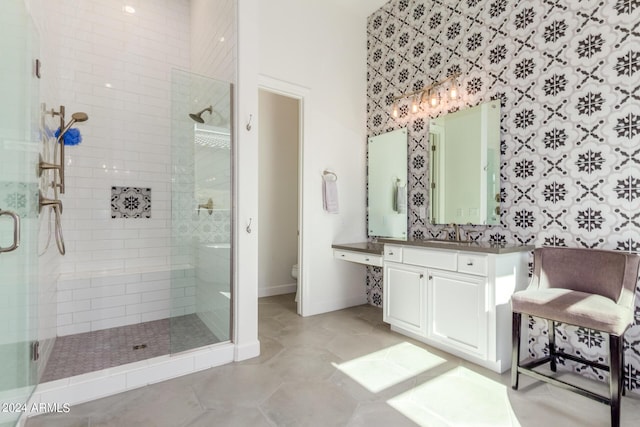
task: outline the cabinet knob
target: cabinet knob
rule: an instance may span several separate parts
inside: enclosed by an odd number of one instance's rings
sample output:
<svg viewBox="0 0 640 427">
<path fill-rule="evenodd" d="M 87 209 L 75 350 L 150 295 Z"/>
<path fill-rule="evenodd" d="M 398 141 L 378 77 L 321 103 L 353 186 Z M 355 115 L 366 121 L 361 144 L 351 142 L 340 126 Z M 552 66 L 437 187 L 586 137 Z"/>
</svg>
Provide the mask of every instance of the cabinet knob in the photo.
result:
<svg viewBox="0 0 640 427">
<path fill-rule="evenodd" d="M 422 279 L 424 276 L 424 274 L 420 274 L 419 278 Z"/>
<path fill-rule="evenodd" d="M 365 262 L 366 260 L 367 262 L 371 260 L 369 258 L 365 258 Z"/>
<path fill-rule="evenodd" d="M 466 265 L 469 266 L 473 266 L 473 261 L 468 261 Z"/>
<path fill-rule="evenodd" d="M 432 280 L 434 278 L 430 275 L 428 278 L 428 280 Z"/>
<path fill-rule="evenodd" d="M 345 254 L 341 254 L 341 257 L 345 257 Z"/>
</svg>

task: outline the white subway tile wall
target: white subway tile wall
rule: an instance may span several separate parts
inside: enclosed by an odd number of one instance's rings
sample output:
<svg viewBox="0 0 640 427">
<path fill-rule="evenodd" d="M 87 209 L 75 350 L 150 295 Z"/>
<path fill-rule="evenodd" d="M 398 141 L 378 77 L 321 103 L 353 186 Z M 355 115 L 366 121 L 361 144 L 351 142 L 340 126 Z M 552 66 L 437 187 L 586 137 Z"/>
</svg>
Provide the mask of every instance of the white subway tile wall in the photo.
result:
<svg viewBox="0 0 640 427">
<path fill-rule="evenodd" d="M 82 0 L 53 5 L 42 2 L 49 23 L 46 28 L 47 38 L 54 40 L 48 48 L 56 50 L 57 60 L 44 66 L 50 68 L 59 89 L 50 103 L 66 105 L 67 116 L 76 111 L 85 111 L 89 117 L 89 121 L 75 125 L 83 135 L 83 143 L 66 149 L 66 192 L 63 198 L 64 207 L 63 224 L 67 253 L 61 260 L 61 274 L 76 274 L 156 267 L 161 270 L 170 265 L 170 137 L 171 69 L 190 69 L 190 2 L 186 0 L 169 0 L 139 3 L 134 14 L 125 14 L 120 3 L 107 0 Z M 152 218 L 111 218 L 111 186 L 152 188 Z"/>
<path fill-rule="evenodd" d="M 196 309 L 195 269 L 187 269 L 144 272 L 133 274 L 115 274 L 111 272 L 108 276 L 87 274 L 85 278 L 78 278 L 76 274 L 62 274 L 58 282 L 57 331 L 58 336 L 62 336 L 104 329 L 166 318 L 172 313 L 176 315 L 194 314 Z"/>
<path fill-rule="evenodd" d="M 86 111 L 90 120 L 76 125 L 83 137 L 83 143 L 66 149 L 66 194 L 62 195 L 64 210 L 62 219 L 67 255 L 60 256 L 50 235 L 47 215 L 40 215 L 40 337 L 46 357 L 57 335 L 65 335 L 193 313 L 196 299 L 195 276 L 190 270 L 195 262 L 194 248 L 172 247 L 171 218 L 171 134 L 172 70 L 189 70 L 230 82 L 235 81 L 235 2 L 231 0 L 161 0 L 138 3 L 135 14 L 123 13 L 122 4 L 109 0 L 70 0 L 63 2 L 26 0 L 40 36 L 43 71 L 40 97 L 48 110 L 66 106 L 67 118 L 75 111 Z M 152 219 L 111 218 L 111 190 L 112 186 L 152 188 Z M 230 215 L 227 209 L 213 215 L 189 216 L 191 233 L 201 241 L 229 241 Z M 44 121 L 45 155 L 52 155 L 54 138 L 50 137 L 59 124 L 58 118 L 47 114 Z M 49 176 L 42 179 L 41 188 L 48 188 Z M 190 94 L 205 88 L 188 88 Z M 191 111 L 192 105 L 186 104 L 185 109 Z"/>
</svg>

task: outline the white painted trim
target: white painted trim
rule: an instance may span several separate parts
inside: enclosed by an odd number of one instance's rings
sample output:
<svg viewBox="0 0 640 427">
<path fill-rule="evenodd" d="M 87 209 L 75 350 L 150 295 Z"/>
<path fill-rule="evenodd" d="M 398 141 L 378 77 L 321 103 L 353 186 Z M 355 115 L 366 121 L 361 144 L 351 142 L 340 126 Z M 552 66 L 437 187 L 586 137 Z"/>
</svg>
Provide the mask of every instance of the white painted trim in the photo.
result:
<svg viewBox="0 0 640 427">
<path fill-rule="evenodd" d="M 298 263 L 299 267 L 298 286 L 299 298 L 296 312 L 302 316 L 310 316 L 311 302 L 304 296 L 309 294 L 309 281 L 305 266 L 309 265 L 304 254 L 312 252 L 305 249 L 311 244 L 305 240 L 307 225 L 304 220 L 304 210 L 306 202 L 304 195 L 305 176 L 308 170 L 305 166 L 305 150 L 306 142 L 310 140 L 310 114 L 305 113 L 311 111 L 311 92 L 309 88 L 268 76 L 258 74 L 258 87 L 263 90 L 298 100 L 299 104 L 299 135 L 298 164 L 299 168 L 298 179 L 299 202 L 298 221 L 300 232 L 298 250 Z"/>
<path fill-rule="evenodd" d="M 259 225 L 257 220 L 258 208 L 257 190 L 258 186 L 257 166 L 258 130 L 258 90 L 257 77 L 259 65 L 259 35 L 260 21 L 258 0 L 238 0 L 236 17 L 238 26 L 237 61 L 237 83 L 235 87 L 234 130 L 234 207 L 233 230 L 234 239 L 233 256 L 233 341 L 239 349 L 252 348 L 252 351 L 236 350 L 235 360 L 240 360 L 238 354 L 257 356 L 259 352 L 258 329 L 258 279 L 257 275 L 258 259 L 257 237 Z M 251 128 L 246 128 L 251 118 Z M 251 229 L 246 228 L 250 222 Z"/>
<path fill-rule="evenodd" d="M 251 342 L 240 345 L 235 346 L 234 360 L 236 362 L 256 357 L 260 355 L 260 343 L 257 339 L 253 342 Z"/>
<path fill-rule="evenodd" d="M 297 283 L 293 283 L 291 284 L 287 284 L 271 286 L 259 288 L 258 295 L 259 298 L 278 295 L 286 294 L 291 293 L 295 293 L 297 289 Z"/>
<path fill-rule="evenodd" d="M 326 313 L 328 312 L 340 310 L 351 307 L 366 304 L 367 300 L 366 294 L 363 289 L 363 295 L 361 296 L 354 297 L 344 300 L 335 300 L 319 302 L 314 303 L 313 307 L 313 311 L 309 310 L 307 316 Z"/>
</svg>

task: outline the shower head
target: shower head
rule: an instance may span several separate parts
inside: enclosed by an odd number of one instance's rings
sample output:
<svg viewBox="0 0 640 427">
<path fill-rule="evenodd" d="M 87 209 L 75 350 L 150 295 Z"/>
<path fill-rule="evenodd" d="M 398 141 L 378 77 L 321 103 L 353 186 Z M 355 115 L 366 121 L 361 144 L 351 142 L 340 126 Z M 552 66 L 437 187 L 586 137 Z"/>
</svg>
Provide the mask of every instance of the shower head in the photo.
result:
<svg viewBox="0 0 640 427">
<path fill-rule="evenodd" d="M 212 114 L 213 112 L 212 106 L 210 106 L 202 110 L 197 113 L 190 113 L 189 116 L 191 119 L 199 123 L 204 123 L 204 119 L 201 117 L 203 113 L 207 111 Z"/>
<path fill-rule="evenodd" d="M 88 116 L 86 113 L 82 112 L 77 112 L 72 114 L 72 121 L 79 122 L 83 122 L 87 120 L 88 120 Z"/>
<path fill-rule="evenodd" d="M 83 122 L 87 120 L 88 120 L 88 116 L 86 113 L 82 112 L 77 112 L 72 114 L 71 119 L 62 130 L 61 130 L 58 138 L 61 139 L 64 135 L 71 127 L 74 124 L 78 122 Z"/>
</svg>

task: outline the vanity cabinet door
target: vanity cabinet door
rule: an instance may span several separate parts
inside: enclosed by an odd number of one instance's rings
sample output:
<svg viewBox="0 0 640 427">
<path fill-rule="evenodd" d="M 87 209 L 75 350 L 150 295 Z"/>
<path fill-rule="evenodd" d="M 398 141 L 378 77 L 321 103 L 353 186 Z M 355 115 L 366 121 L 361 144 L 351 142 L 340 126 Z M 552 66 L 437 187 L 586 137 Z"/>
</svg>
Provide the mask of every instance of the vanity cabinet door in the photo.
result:
<svg viewBox="0 0 640 427">
<path fill-rule="evenodd" d="M 426 306 L 426 282 L 427 274 L 426 269 L 420 267 L 390 262 L 386 262 L 384 266 L 383 297 L 383 320 L 388 323 L 424 337 L 426 337 L 427 326 Z"/>
<path fill-rule="evenodd" d="M 488 315 L 485 307 L 486 295 L 486 277 L 482 277 L 437 270 L 429 270 L 428 300 L 429 328 L 429 338 L 443 343 L 450 347 L 478 357 L 485 358 L 487 353 L 487 327 Z"/>
</svg>

